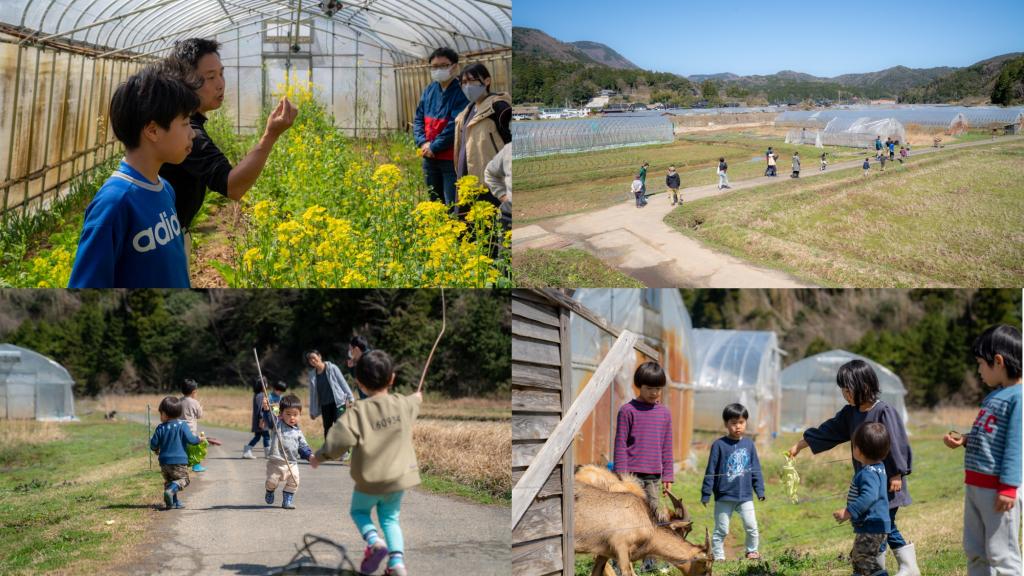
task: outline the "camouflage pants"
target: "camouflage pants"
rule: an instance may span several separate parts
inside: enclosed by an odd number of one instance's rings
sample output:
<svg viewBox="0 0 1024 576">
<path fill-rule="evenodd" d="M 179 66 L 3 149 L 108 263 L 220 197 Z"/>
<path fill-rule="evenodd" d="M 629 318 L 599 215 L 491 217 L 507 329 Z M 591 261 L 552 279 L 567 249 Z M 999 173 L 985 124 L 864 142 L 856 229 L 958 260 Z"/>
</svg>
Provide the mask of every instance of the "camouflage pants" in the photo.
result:
<svg viewBox="0 0 1024 576">
<path fill-rule="evenodd" d="M 879 549 L 888 536 L 884 533 L 873 534 L 863 533 L 856 533 L 851 555 L 851 560 L 854 574 L 861 576 L 872 576 L 885 572 L 885 567 L 878 564 Z"/>
<path fill-rule="evenodd" d="M 165 487 L 175 481 L 182 490 L 189 485 L 189 466 L 181 464 L 167 464 L 160 466 L 162 475 L 165 482 Z"/>
</svg>

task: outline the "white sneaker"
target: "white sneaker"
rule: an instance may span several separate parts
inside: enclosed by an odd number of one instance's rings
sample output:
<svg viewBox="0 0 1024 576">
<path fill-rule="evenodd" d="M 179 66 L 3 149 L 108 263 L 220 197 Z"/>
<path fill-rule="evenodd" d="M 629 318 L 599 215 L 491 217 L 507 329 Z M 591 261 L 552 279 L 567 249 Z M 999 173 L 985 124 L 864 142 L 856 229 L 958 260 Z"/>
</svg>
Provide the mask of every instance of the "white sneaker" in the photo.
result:
<svg viewBox="0 0 1024 576">
<path fill-rule="evenodd" d="M 245 445 L 243 452 L 242 458 L 245 459 L 254 459 L 255 457 L 252 452 L 252 447 L 248 445 Z"/>
</svg>

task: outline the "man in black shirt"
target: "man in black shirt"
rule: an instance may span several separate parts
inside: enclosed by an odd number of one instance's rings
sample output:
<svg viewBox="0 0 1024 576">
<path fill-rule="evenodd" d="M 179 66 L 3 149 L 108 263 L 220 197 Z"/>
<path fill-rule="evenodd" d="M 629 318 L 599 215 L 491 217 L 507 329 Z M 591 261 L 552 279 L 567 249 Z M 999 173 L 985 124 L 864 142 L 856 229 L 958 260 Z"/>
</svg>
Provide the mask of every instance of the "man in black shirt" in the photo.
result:
<svg viewBox="0 0 1024 576">
<path fill-rule="evenodd" d="M 202 81 L 202 85 L 196 92 L 200 99 L 199 109 L 190 119 L 195 134 L 192 151 L 181 164 L 164 164 L 159 173 L 175 190 L 178 219 L 185 234 L 186 256 L 189 256 L 191 244 L 188 231 L 204 200 L 207 188 L 237 201 L 242 198 L 257 180 L 277 139 L 293 124 L 298 109 L 283 97 L 268 119 L 265 131 L 256 146 L 234 167 L 207 134 L 204 127 L 207 120 L 205 113 L 220 108 L 224 99 L 225 79 L 218 51 L 219 43 L 211 39 L 193 38 L 177 42 L 166 62 L 169 67 L 181 74 L 191 76 Z"/>
</svg>

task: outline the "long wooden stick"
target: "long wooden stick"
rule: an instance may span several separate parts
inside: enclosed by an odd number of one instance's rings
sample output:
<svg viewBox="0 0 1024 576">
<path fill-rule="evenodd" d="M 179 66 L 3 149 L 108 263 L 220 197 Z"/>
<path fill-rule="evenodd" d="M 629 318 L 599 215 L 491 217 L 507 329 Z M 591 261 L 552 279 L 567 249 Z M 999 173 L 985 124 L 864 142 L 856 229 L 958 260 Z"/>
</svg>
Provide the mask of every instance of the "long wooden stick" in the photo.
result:
<svg viewBox="0 0 1024 576">
<path fill-rule="evenodd" d="M 446 305 L 443 286 L 441 289 L 442 309 L 442 327 L 434 343 L 426 361 L 417 389 L 417 393 L 421 392 L 425 379 L 425 377 L 435 351 L 446 329 Z"/>
</svg>

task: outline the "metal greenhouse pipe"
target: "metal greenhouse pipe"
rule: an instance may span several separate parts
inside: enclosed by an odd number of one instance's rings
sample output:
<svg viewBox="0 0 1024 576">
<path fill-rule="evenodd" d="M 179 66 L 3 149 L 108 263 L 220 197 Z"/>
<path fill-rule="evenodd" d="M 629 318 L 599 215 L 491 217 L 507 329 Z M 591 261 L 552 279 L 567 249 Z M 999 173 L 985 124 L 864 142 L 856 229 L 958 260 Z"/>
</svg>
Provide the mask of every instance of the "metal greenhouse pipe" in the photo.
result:
<svg viewBox="0 0 1024 576">
<path fill-rule="evenodd" d="M 35 41 L 42 42 L 75 34 L 75 33 L 122 19 L 176 2 L 180 2 L 184 0 L 165 0 L 153 5 L 142 8 L 120 15 L 105 19 L 83 26 L 77 27 L 71 30 L 65 32 L 53 34 L 33 40 L 29 39 L 22 40 L 22 44 L 31 41 Z"/>
<path fill-rule="evenodd" d="M 354 109 L 354 124 L 353 137 L 358 137 L 359 115 L 359 52 L 359 33 L 356 34 L 355 49 L 355 86 Z"/>
<path fill-rule="evenodd" d="M 45 169 L 42 176 L 40 187 L 41 191 L 45 191 L 46 176 L 49 171 L 50 165 L 49 157 L 50 153 L 49 143 L 50 143 L 53 103 L 54 87 L 57 82 L 56 75 L 57 71 L 56 67 L 57 57 L 57 51 L 54 51 L 51 63 L 51 74 L 49 90 L 47 110 L 46 131 L 44 139 L 43 152 L 43 168 Z M 45 201 L 45 192 L 41 192 L 40 197 L 40 205 Z"/>
</svg>

